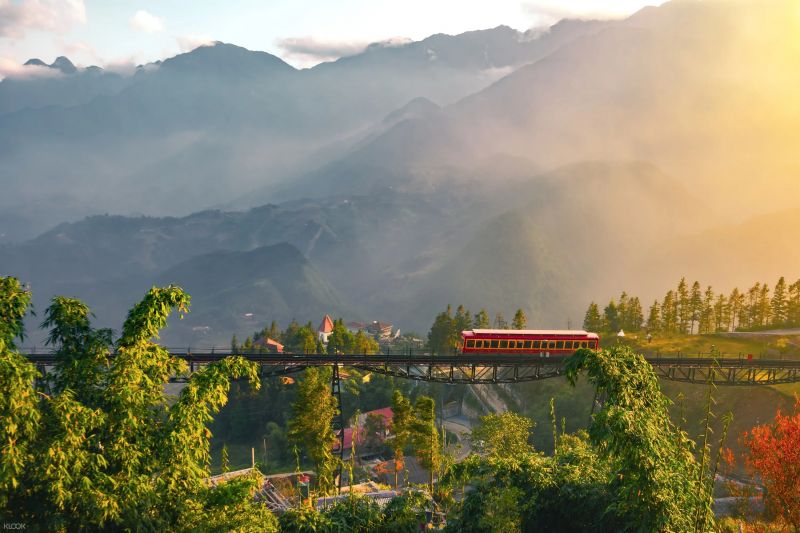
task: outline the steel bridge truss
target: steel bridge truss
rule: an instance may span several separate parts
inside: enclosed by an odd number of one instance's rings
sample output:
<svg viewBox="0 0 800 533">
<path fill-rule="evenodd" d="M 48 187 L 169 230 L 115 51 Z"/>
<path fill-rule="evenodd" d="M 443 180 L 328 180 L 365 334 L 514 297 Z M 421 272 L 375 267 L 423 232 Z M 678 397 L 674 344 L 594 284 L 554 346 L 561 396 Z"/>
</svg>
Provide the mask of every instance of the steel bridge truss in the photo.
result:
<svg viewBox="0 0 800 533">
<path fill-rule="evenodd" d="M 186 381 L 193 372 L 211 363 L 232 355 L 240 355 L 260 365 L 261 377 L 284 376 L 317 366 L 333 367 L 338 375 L 340 369 L 347 367 L 400 378 L 431 382 L 458 384 L 495 384 L 527 382 L 564 376 L 567 357 L 549 357 L 510 355 L 384 355 L 272 354 L 173 352 L 173 356 L 187 361 L 188 372 L 170 380 L 176 382 Z M 674 381 L 692 383 L 707 383 L 711 381 L 718 385 L 771 385 L 785 383 L 800 382 L 800 360 L 782 360 L 693 357 L 655 357 L 646 357 L 659 377 Z M 25 354 L 43 373 L 55 362 L 53 354 Z"/>
</svg>

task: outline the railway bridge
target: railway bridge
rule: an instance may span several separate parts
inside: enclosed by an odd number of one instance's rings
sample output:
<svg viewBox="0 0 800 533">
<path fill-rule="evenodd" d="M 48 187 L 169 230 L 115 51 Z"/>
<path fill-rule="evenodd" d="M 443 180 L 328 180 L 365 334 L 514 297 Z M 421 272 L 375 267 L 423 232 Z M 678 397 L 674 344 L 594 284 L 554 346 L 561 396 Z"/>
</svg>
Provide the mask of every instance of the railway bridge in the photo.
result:
<svg viewBox="0 0 800 533">
<path fill-rule="evenodd" d="M 564 376 L 567 356 L 543 357 L 537 355 L 467 354 L 436 355 L 413 352 L 384 353 L 372 355 L 338 354 L 255 353 L 208 350 L 171 349 L 172 356 L 187 361 L 188 373 L 171 377 L 172 382 L 186 381 L 193 372 L 208 364 L 232 355 L 238 355 L 258 364 L 263 377 L 288 375 L 310 367 L 331 366 L 337 375 L 340 368 L 347 367 L 407 379 L 431 382 L 461 384 L 500 384 L 533 381 Z M 645 356 L 659 377 L 679 382 L 750 386 L 800 382 L 800 360 L 756 358 L 724 354 L 670 355 L 651 354 Z M 52 353 L 37 353 L 32 349 L 23 353 L 44 375 L 55 362 L 56 355 Z"/>
</svg>

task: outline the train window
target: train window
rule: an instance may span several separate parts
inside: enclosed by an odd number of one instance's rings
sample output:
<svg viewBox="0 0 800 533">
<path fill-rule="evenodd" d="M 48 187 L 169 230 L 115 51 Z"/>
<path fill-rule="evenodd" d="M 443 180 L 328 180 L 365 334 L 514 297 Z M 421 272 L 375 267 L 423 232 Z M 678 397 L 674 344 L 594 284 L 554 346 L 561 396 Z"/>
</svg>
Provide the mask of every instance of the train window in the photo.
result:
<svg viewBox="0 0 800 533">
<path fill-rule="evenodd" d="M 556 349 L 560 350 L 564 349 L 564 341 L 557 341 L 556 345 Z"/>
<path fill-rule="evenodd" d="M 475 341 L 474 339 L 470 339 L 466 341 L 466 346 L 469 348 L 474 348 L 475 346 Z"/>
<path fill-rule="evenodd" d="M 527 339 L 524 343 L 523 348 L 527 350 L 531 349 L 532 341 L 528 340 Z"/>
<path fill-rule="evenodd" d="M 588 343 L 585 341 L 584 341 L 580 343 L 580 347 L 582 348 L 586 348 L 588 347 Z"/>
<path fill-rule="evenodd" d="M 556 341 L 549 341 L 549 344 L 548 349 L 553 350 L 556 348 Z"/>
<path fill-rule="evenodd" d="M 535 341 L 533 341 L 533 348 L 536 349 L 540 349 L 541 347 L 541 341 L 537 340 Z"/>
<path fill-rule="evenodd" d="M 574 349 L 573 348 L 573 341 L 565 341 L 565 349 L 570 350 Z"/>
<path fill-rule="evenodd" d="M 491 343 L 491 348 L 496 349 L 498 348 L 498 340 L 492 340 Z"/>
<path fill-rule="evenodd" d="M 499 344 L 499 348 L 502 349 L 507 349 L 508 347 L 508 341 L 506 340 L 501 340 Z"/>
<path fill-rule="evenodd" d="M 509 340 L 508 343 L 508 349 L 514 349 L 515 347 L 515 341 L 511 340 Z"/>
</svg>

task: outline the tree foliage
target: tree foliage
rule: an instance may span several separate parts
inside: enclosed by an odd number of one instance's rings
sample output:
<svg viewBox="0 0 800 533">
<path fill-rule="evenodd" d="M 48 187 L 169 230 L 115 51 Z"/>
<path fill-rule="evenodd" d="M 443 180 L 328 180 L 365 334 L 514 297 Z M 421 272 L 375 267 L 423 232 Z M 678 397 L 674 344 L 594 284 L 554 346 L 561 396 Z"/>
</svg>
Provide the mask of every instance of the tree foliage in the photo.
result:
<svg viewBox="0 0 800 533">
<path fill-rule="evenodd" d="M 304 450 L 314 465 L 317 476 L 317 490 L 323 494 L 330 494 L 334 488 L 334 475 L 339 462 L 333 453 L 336 437 L 332 428 L 332 423 L 338 409 L 337 401 L 331 393 L 331 375 L 330 370 L 315 367 L 307 369 L 298 384 L 297 398 L 292 406 L 293 417 L 289 422 L 288 436 L 291 442 Z"/>
<path fill-rule="evenodd" d="M 766 489 L 766 502 L 768 507 L 782 520 L 796 531 L 800 531 L 800 399 L 792 415 L 783 415 L 779 410 L 772 423 L 757 426 L 743 436 L 747 451 L 746 464 L 750 471 L 758 476 Z"/>
<path fill-rule="evenodd" d="M 209 474 L 209 432 L 206 425 L 227 400 L 230 379 L 245 377 L 258 387 L 256 366 L 240 358 L 226 358 L 192 374 L 176 403 L 168 404 L 163 387 L 170 377 L 184 371 L 186 366 L 153 342 L 173 309 L 188 311 L 189 297 L 177 287 L 154 288 L 128 314 L 114 358 L 107 358 L 110 333 L 91 329 L 89 308 L 75 299 L 55 298 L 45 314 L 44 327 L 51 327 L 49 339 L 59 355 L 49 395 L 35 389 L 36 369 L 9 347 L 8 335 L 22 332 L 14 317 L 23 316 L 30 296 L 9 278 L 0 278 L 0 306 L 4 311 L 1 328 L 7 338 L 0 339 L 1 437 L 4 443 L 0 476 L 0 499 L 7 514 L 49 530 L 133 530 L 205 530 L 222 516 L 235 517 L 242 528 L 261 520 L 269 531 L 269 512 L 252 502 L 252 489 L 259 481 L 254 479 L 243 491 L 209 488 L 203 481 Z"/>
<path fill-rule="evenodd" d="M 610 461 L 615 473 L 615 479 L 612 486 L 615 497 L 613 508 L 619 515 L 637 517 L 639 524 L 638 529 L 645 531 L 680 531 L 697 530 L 698 522 L 694 519 L 700 512 L 702 530 L 713 528 L 713 516 L 711 510 L 711 496 L 707 493 L 704 475 L 694 457 L 692 441 L 670 421 L 668 409 L 670 402 L 660 391 L 657 378 L 651 366 L 644 358 L 625 347 L 616 347 L 609 350 L 579 350 L 567 362 L 567 376 L 571 383 L 576 383 L 580 370 L 586 370 L 589 380 L 605 398 L 603 406 L 594 416 L 589 431 L 591 440 L 600 451 L 602 456 Z"/>
<path fill-rule="evenodd" d="M 509 457 L 532 453 L 535 449 L 529 444 L 530 434 L 535 424 L 532 420 L 511 411 L 499 414 L 491 414 L 481 417 L 479 424 L 472 431 L 472 443 L 480 443 L 480 448 L 490 456 L 503 457 Z"/>
</svg>

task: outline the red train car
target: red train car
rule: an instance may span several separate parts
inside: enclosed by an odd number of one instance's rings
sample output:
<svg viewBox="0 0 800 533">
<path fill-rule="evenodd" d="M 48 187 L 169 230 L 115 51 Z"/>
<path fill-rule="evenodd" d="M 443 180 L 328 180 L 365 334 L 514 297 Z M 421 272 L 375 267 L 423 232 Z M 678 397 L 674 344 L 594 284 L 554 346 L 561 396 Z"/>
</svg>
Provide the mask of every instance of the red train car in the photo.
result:
<svg viewBox="0 0 800 533">
<path fill-rule="evenodd" d="M 582 348 L 597 349 L 599 345 L 599 337 L 596 333 L 574 330 L 516 330 L 494 329 L 477 329 L 462 332 L 463 341 L 461 348 L 462 353 L 469 354 L 522 354 L 546 356 L 569 355 Z"/>
</svg>

